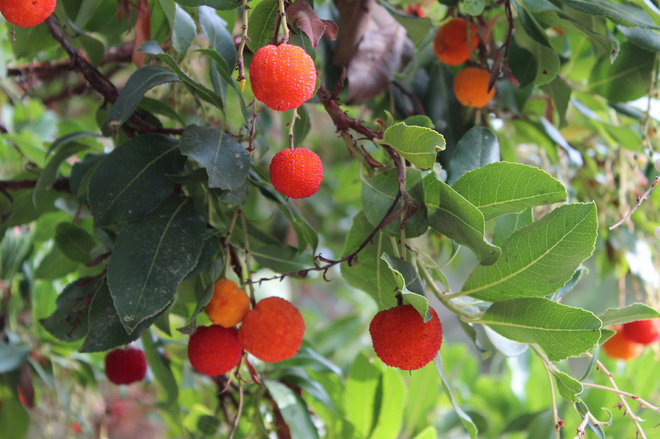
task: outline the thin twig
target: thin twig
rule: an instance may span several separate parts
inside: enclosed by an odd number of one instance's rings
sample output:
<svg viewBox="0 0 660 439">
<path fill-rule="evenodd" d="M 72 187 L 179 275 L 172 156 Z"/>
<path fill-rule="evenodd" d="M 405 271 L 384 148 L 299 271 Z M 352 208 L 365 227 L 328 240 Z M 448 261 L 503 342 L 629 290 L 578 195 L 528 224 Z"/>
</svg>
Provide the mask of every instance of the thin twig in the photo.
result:
<svg viewBox="0 0 660 439">
<path fill-rule="evenodd" d="M 649 196 L 651 192 L 657 185 L 659 180 L 660 180 L 660 176 L 657 176 L 655 180 L 644 193 L 637 201 L 635 205 L 620 221 L 613 225 L 608 228 L 608 230 L 612 230 L 620 226 L 628 220 L 642 204 Z"/>
<path fill-rule="evenodd" d="M 647 401 L 636 395 L 631 393 L 614 388 L 591 383 L 582 383 L 583 386 L 607 391 L 630 398 L 638 402 L 642 408 L 647 408 L 655 412 L 660 413 L 660 407 L 655 406 Z"/>
</svg>

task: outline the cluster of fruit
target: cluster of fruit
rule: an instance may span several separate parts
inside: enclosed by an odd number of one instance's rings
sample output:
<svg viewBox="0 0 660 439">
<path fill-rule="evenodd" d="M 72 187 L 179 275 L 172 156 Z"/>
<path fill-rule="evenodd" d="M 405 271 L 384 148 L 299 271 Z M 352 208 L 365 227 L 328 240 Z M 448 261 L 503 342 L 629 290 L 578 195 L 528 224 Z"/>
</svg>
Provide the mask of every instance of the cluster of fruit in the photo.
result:
<svg viewBox="0 0 660 439">
<path fill-rule="evenodd" d="M 285 299 L 278 297 L 270 297 L 263 299 L 250 310 L 250 299 L 244 290 L 240 289 L 236 283 L 228 279 L 220 279 L 214 286 L 214 295 L 204 309 L 213 324 L 209 326 L 200 326 L 190 337 L 188 344 L 188 358 L 194 369 L 203 374 L 213 376 L 225 374 L 238 365 L 245 350 L 257 358 L 265 362 L 277 362 L 293 357 L 298 351 L 302 344 L 305 328 L 303 317 L 295 306 Z"/>
<path fill-rule="evenodd" d="M 437 57 L 442 63 L 452 66 L 460 65 L 470 59 L 472 51 L 479 46 L 478 28 L 472 23 L 468 23 L 465 19 L 458 17 L 451 20 L 439 28 L 434 39 L 434 51 Z M 490 72 L 486 69 L 475 67 L 467 67 L 457 73 L 454 78 L 453 91 L 458 101 L 464 106 L 482 108 L 491 101 L 494 96 L 494 87 L 489 90 Z"/>
<path fill-rule="evenodd" d="M 301 47 L 286 43 L 278 45 L 269 44 L 260 48 L 254 55 L 250 64 L 250 81 L 254 97 L 273 110 L 284 111 L 296 109 L 313 96 L 316 85 L 317 73 L 313 59 Z M 318 191 L 323 178 L 323 165 L 317 154 L 307 148 L 287 148 L 277 153 L 273 158 L 270 165 L 271 182 L 277 191 L 291 198 L 303 198 L 310 197 Z"/>
<path fill-rule="evenodd" d="M 0 0 L 0 11 L 7 21 L 17 26 L 24 28 L 37 26 L 46 20 L 54 11 L 57 4 L 56 0 Z"/>
<path fill-rule="evenodd" d="M 633 359 L 640 355 L 644 347 L 660 340 L 660 319 L 653 319 L 651 320 L 643 320 L 626 323 L 612 328 L 616 330 L 616 334 L 609 339 L 603 344 L 603 348 L 608 356 L 618 359 L 627 360 Z"/>
</svg>

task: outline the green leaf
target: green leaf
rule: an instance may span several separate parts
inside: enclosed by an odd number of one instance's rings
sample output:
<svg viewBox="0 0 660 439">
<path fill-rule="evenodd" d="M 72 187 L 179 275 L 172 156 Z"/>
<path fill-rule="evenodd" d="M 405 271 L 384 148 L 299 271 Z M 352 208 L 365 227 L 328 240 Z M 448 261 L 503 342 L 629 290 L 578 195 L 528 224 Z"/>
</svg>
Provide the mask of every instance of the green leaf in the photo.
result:
<svg viewBox="0 0 660 439">
<path fill-rule="evenodd" d="M 405 303 L 413 306 L 427 322 L 430 318 L 428 301 L 424 295 L 424 289 L 419 274 L 413 265 L 402 259 L 383 253 L 381 257 L 387 264 L 393 274 L 398 287 L 402 294 Z"/>
<path fill-rule="evenodd" d="M 570 402 L 576 402 L 579 400 L 578 395 L 582 393 L 583 389 L 582 385 L 579 381 L 565 373 L 558 370 L 553 370 L 552 373 L 555 379 L 556 384 L 560 394 L 563 398 Z"/>
<path fill-rule="evenodd" d="M 63 145 L 57 149 L 57 151 L 45 166 L 38 178 L 32 196 L 32 200 L 34 205 L 38 210 L 47 208 L 47 206 L 52 200 L 49 193 L 50 189 L 57 179 L 59 175 L 60 166 L 71 156 L 90 147 L 76 142 L 72 142 Z"/>
<path fill-rule="evenodd" d="M 502 244 L 502 256 L 491 266 L 477 266 L 463 286 L 461 294 L 470 295 L 478 299 L 492 302 L 510 298 L 548 295 L 559 289 L 570 279 L 581 263 L 589 257 L 594 250 L 598 227 L 597 214 L 594 203 L 574 203 L 559 207 L 532 224 L 516 231 Z"/>
<path fill-rule="evenodd" d="M 3 403 L 0 409 L 0 439 L 22 439 L 26 437 L 31 423 L 31 419 L 30 415 L 18 398 L 13 396 L 9 390 L 2 389 L 5 386 L 0 386 L 0 397 Z"/>
<path fill-rule="evenodd" d="M 510 162 L 495 162 L 466 173 L 452 185 L 453 189 L 459 193 L 479 209 L 483 214 L 486 220 L 509 213 L 518 213 L 530 207 L 555 203 L 565 201 L 567 196 L 565 187 L 556 179 L 546 172 L 536 167 Z"/>
<path fill-rule="evenodd" d="M 485 7 L 485 0 L 460 0 L 459 7 L 462 12 L 469 15 L 476 16 L 481 15 Z"/>
<path fill-rule="evenodd" d="M 247 178 L 250 166 L 250 159 L 249 155 L 243 146 L 224 132 L 216 128 L 191 125 L 184 132 L 181 138 L 179 146 L 183 154 L 192 158 L 206 169 L 208 176 L 208 187 L 226 190 L 235 190 L 244 185 Z"/>
<path fill-rule="evenodd" d="M 182 8 L 177 4 L 175 4 L 175 13 L 173 22 L 171 39 L 172 41 L 172 45 L 182 59 L 188 49 L 194 40 L 196 32 L 196 28 L 195 23 L 191 16 Z"/>
<path fill-rule="evenodd" d="M 164 67 L 151 65 L 140 68 L 131 75 L 114 103 L 108 113 L 107 122 L 110 127 L 116 127 L 121 125 L 129 119 L 134 112 L 144 95 L 155 86 L 170 82 L 181 82 L 180 78 L 170 70 Z"/>
<path fill-rule="evenodd" d="M 143 322 L 129 335 L 122 325 L 120 319 L 114 306 L 111 294 L 105 278 L 95 294 L 89 309 L 89 328 L 87 336 L 80 349 L 80 352 L 100 352 L 124 345 L 136 340 L 156 319 L 158 315 L 151 317 Z"/>
<path fill-rule="evenodd" d="M 92 258 L 91 253 L 96 244 L 94 238 L 83 228 L 68 222 L 63 222 L 56 226 L 54 239 L 56 244 L 61 252 L 68 258 L 74 261 L 82 263 L 90 262 Z"/>
<path fill-rule="evenodd" d="M 472 170 L 500 160 L 499 142 L 495 134 L 489 129 L 482 127 L 472 127 L 469 131 L 462 136 L 457 145 L 454 154 L 449 162 L 448 171 L 449 175 L 448 182 L 451 185 L 465 173 Z"/>
<path fill-rule="evenodd" d="M 431 426 L 428 426 L 414 437 L 413 439 L 437 439 L 437 433 L 435 427 Z"/>
<path fill-rule="evenodd" d="M 486 324 L 495 331 L 512 340 L 524 343 L 536 343 L 544 350 L 551 361 L 557 361 L 570 357 L 577 356 L 589 350 L 598 342 L 600 335 L 601 321 L 592 313 L 583 309 L 572 307 L 554 302 L 544 298 L 520 298 L 495 302 L 476 323 Z"/>
<path fill-rule="evenodd" d="M 150 331 L 145 331 L 141 338 L 142 344 L 144 348 L 144 352 L 151 371 L 156 379 L 165 391 L 167 398 L 164 404 L 168 406 L 175 404 L 178 398 L 178 392 L 179 386 L 171 370 L 170 362 L 158 349 L 152 338 Z"/>
<path fill-rule="evenodd" d="M 478 429 L 471 417 L 460 407 L 451 389 L 449 380 L 447 378 L 444 371 L 442 358 L 441 358 L 440 354 L 436 356 L 435 365 L 437 371 L 444 385 L 443 387 L 452 404 L 455 414 L 460 420 L 471 439 L 476 439 L 478 435 Z"/>
<path fill-rule="evenodd" d="M 4 374 L 20 367 L 26 360 L 32 351 L 32 348 L 28 345 L 22 343 L 18 344 L 6 344 L 4 341 L 0 343 L 0 374 Z"/>
<path fill-rule="evenodd" d="M 394 249 L 390 238 L 378 231 L 373 238 L 357 256 L 357 263 L 351 266 L 346 263 L 341 264 L 341 275 L 349 284 L 366 292 L 374 299 L 379 309 L 387 309 L 397 305 L 395 294 L 397 287 L 397 283 L 387 264 L 380 256 L 384 253 L 393 253 Z M 367 219 L 365 213 L 361 212 L 353 219 L 353 224 L 346 237 L 343 255 L 347 255 L 357 250 L 374 228 Z"/>
<path fill-rule="evenodd" d="M 180 159 L 174 139 L 160 135 L 148 134 L 133 138 L 122 144 L 110 153 L 96 169 L 90 180 L 88 197 L 95 224 L 101 226 L 120 221 L 138 218 L 155 209 L 172 190 L 174 183 L 166 177 L 166 171 L 175 172 Z"/>
<path fill-rule="evenodd" d="M 403 423 L 403 417 L 407 393 L 403 382 L 396 369 L 385 366 L 382 370 L 381 380 L 379 386 L 379 393 L 376 400 L 380 405 L 377 412 L 378 416 L 373 430 L 369 436 L 369 439 L 395 439 L 399 436 L 399 432 Z"/>
<path fill-rule="evenodd" d="M 383 141 L 391 146 L 413 165 L 423 169 L 428 169 L 432 168 L 436 158 L 437 152 L 445 149 L 445 141 L 444 137 L 433 129 L 417 126 L 408 126 L 404 122 L 400 122 L 387 128 L 383 135 Z"/>
<path fill-rule="evenodd" d="M 542 87 L 543 91 L 551 98 L 557 111 L 559 118 L 559 127 L 565 126 L 567 122 L 566 119 L 566 114 L 572 90 L 570 86 L 559 76 L 552 81 L 546 84 Z"/>
<path fill-rule="evenodd" d="M 429 17 L 415 17 L 402 13 L 387 2 L 383 2 L 382 4 L 397 22 L 403 26 L 406 30 L 406 34 L 415 45 L 419 45 L 429 33 L 433 27 L 433 23 Z"/>
<path fill-rule="evenodd" d="M 504 241 L 514 232 L 532 223 L 533 219 L 532 209 L 530 208 L 518 214 L 511 214 L 503 215 L 497 218 L 493 235 L 492 240 L 495 245 L 501 246 Z"/>
<path fill-rule="evenodd" d="M 571 7 L 591 15 L 602 16 L 606 17 L 616 23 L 641 27 L 652 28 L 658 28 L 654 23 L 652 19 L 647 15 L 643 9 L 629 2 L 625 2 L 618 3 L 606 0 L 563 0 L 564 4 Z"/>
<path fill-rule="evenodd" d="M 207 6 L 199 6 L 199 18 L 202 29 L 209 41 L 211 48 L 221 55 L 230 73 L 235 69 L 237 55 L 233 39 L 227 28 L 227 22 L 220 17 L 215 10 Z"/>
<path fill-rule="evenodd" d="M 590 72 L 588 88 L 593 92 L 598 94 L 613 102 L 627 102 L 645 96 L 650 88 L 655 54 L 630 43 L 626 42 L 621 45 L 620 54 L 612 64 L 608 56 L 602 56 Z"/>
<path fill-rule="evenodd" d="M 620 308 L 609 308 L 600 316 L 599 316 L 603 323 L 603 326 L 617 325 L 634 321 L 652 319 L 660 317 L 660 313 L 656 310 L 649 306 L 641 303 L 636 303 Z"/>
<path fill-rule="evenodd" d="M 372 431 L 376 423 L 378 414 L 377 410 L 379 406 L 376 400 L 376 396 L 382 373 L 380 369 L 377 365 L 372 363 L 364 353 L 360 353 L 355 360 L 349 369 L 344 396 L 344 411 L 348 419 L 354 427 L 358 437 L 364 438 L 368 438 Z"/>
<path fill-rule="evenodd" d="M 56 310 L 48 317 L 40 320 L 41 325 L 51 334 L 55 337 L 63 341 L 72 342 L 82 338 L 88 333 L 88 312 L 95 293 L 99 286 L 101 280 L 92 278 L 82 278 L 66 286 L 57 298 L 56 303 Z"/>
<path fill-rule="evenodd" d="M 630 42 L 645 50 L 656 52 L 660 52 L 660 34 L 654 31 L 647 29 L 632 28 L 619 25 L 617 28 L 628 40 Z"/>
<path fill-rule="evenodd" d="M 392 205 L 399 190 L 398 173 L 396 169 L 390 169 L 371 178 L 362 180 L 361 198 L 366 215 L 371 224 L 375 226 L 379 224 Z M 417 209 L 411 217 L 406 221 L 405 226 L 406 238 L 412 238 L 422 235 L 427 228 L 426 208 L 423 204 L 423 187 L 421 183 L 421 171 L 413 168 L 408 168 L 406 172 L 406 188 L 413 199 L 410 203 L 417 203 Z M 382 229 L 386 234 L 399 238 L 401 234 L 401 214 Z M 400 208 L 403 203 L 400 199 L 394 210 Z"/>
<path fill-rule="evenodd" d="M 107 271 L 108 285 L 111 292 L 114 304 L 122 324 L 128 333 L 132 333 L 140 323 L 164 310 L 173 300 L 177 287 L 186 274 L 196 266 L 202 248 L 205 226 L 204 220 L 195 210 L 191 201 L 186 198 L 173 197 L 168 199 L 153 213 L 125 226 L 118 237 L 109 262 Z"/>
<path fill-rule="evenodd" d="M 319 437 L 318 432 L 313 423 L 306 405 L 300 396 L 284 384 L 278 381 L 267 379 L 262 381 L 278 407 L 284 420 L 289 428 L 291 439 L 313 439 Z"/>
<path fill-rule="evenodd" d="M 424 179 L 424 189 L 426 204 L 429 210 L 429 224 L 431 228 L 447 236 L 460 244 L 465 245 L 474 251 L 481 264 L 493 264 L 498 258 L 501 252 L 500 248 L 488 242 L 485 236 L 485 221 L 482 212 L 448 185 L 438 180 L 434 174 L 429 174 Z"/>
<path fill-rule="evenodd" d="M 184 6 L 196 7 L 199 6 L 206 5 L 219 10 L 234 10 L 242 4 L 241 0 L 175 0 L 180 4 Z"/>
<path fill-rule="evenodd" d="M 287 245 L 267 245 L 250 249 L 251 256 L 255 258 L 262 267 L 267 268 L 280 273 L 296 272 L 310 267 L 313 261 L 311 255 L 307 254 L 299 254 L 295 248 Z"/>
<path fill-rule="evenodd" d="M 267 45 L 273 36 L 273 31 L 278 18 L 278 0 L 262 0 L 252 11 L 250 15 L 250 25 L 248 29 L 248 37 L 247 46 L 254 54 L 260 47 Z"/>
</svg>

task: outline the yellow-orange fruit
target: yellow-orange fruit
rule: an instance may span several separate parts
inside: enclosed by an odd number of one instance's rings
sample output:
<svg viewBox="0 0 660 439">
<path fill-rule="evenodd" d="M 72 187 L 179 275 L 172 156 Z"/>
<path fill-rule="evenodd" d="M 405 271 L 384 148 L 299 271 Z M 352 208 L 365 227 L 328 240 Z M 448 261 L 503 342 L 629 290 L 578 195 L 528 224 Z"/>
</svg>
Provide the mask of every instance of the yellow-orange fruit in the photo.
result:
<svg viewBox="0 0 660 439">
<path fill-rule="evenodd" d="M 317 192 L 322 182 L 323 176 L 323 165 L 320 158 L 311 150 L 304 148 L 287 148 L 278 152 L 273 158 L 270 165 L 270 175 L 273 186 L 282 194 L 292 198 L 302 198 L 309 197 Z"/>
<path fill-rule="evenodd" d="M 387 365 L 404 370 L 413 370 L 421 368 L 434 359 L 442 344 L 442 328 L 441 323 L 435 311 L 431 308 L 431 318 L 426 324 L 418 311 L 411 305 L 401 305 L 377 313 L 371 321 L 369 329 L 374 349 L 379 358 Z"/>
<path fill-rule="evenodd" d="M 296 307 L 288 301 L 279 297 L 268 297 L 258 302 L 255 307 L 247 313 L 238 331 L 239 339 L 245 350 L 264 362 L 278 362 L 293 357 L 298 351 L 302 344 L 305 328 L 305 324 L 302 316 Z"/>
<path fill-rule="evenodd" d="M 488 92 L 488 85 L 490 78 L 490 72 L 481 68 L 468 67 L 457 73 L 454 79 L 453 86 L 454 93 L 459 102 L 464 106 L 479 108 L 484 107 L 493 98 L 495 91 L 494 87 Z"/>
<path fill-rule="evenodd" d="M 469 42 L 468 41 L 468 25 L 465 19 L 461 18 L 454 18 L 439 28 L 434 39 L 434 51 L 438 59 L 442 62 L 448 65 L 458 65 L 468 60 L 471 55 L 471 50 L 475 50 L 479 43 L 477 28 L 473 23 L 470 23 Z"/>
<path fill-rule="evenodd" d="M 632 341 L 626 338 L 620 327 L 614 327 L 616 334 L 606 341 L 602 346 L 605 352 L 609 357 L 624 360 L 630 360 L 635 358 L 640 355 L 643 349 L 644 345 Z"/>
<path fill-rule="evenodd" d="M 240 289 L 236 283 L 228 279 L 221 279 L 214 284 L 214 292 L 210 301 L 204 308 L 212 323 L 228 328 L 235 326 L 242 321 L 243 318 L 250 308 L 250 299 L 244 290 Z"/>
<path fill-rule="evenodd" d="M 7 21 L 23 28 L 36 26 L 46 20 L 54 12 L 57 3 L 56 0 L 0 0 L 0 11 Z"/>
<path fill-rule="evenodd" d="M 288 44 L 274 45 L 270 44 L 259 48 L 254 55 L 250 64 L 249 73 L 252 89 L 255 97 L 269 107 L 275 110 L 284 111 L 299 107 L 313 96 L 316 84 L 317 73 L 313 59 L 299 46 Z"/>
<path fill-rule="evenodd" d="M 646 345 L 651 344 L 660 339 L 660 319 L 656 318 L 657 319 L 642 320 L 626 323 L 622 326 L 622 331 L 625 337 L 634 342 Z"/>
<path fill-rule="evenodd" d="M 243 350 L 238 338 L 237 330 L 234 328 L 225 328 L 218 325 L 201 326 L 190 336 L 187 351 L 189 360 L 194 369 L 203 374 L 210 376 L 215 376 L 225 374 L 238 365 Z"/>
</svg>

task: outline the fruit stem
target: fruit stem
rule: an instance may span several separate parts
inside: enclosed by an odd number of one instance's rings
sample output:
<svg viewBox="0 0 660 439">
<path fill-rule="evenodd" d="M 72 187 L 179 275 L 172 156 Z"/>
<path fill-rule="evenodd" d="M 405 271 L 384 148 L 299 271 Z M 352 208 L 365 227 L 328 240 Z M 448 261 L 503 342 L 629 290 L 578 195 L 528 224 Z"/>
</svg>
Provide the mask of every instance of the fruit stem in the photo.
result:
<svg viewBox="0 0 660 439">
<path fill-rule="evenodd" d="M 432 291 L 435 296 L 442 302 L 444 306 L 450 310 L 465 322 L 472 322 L 477 320 L 479 316 L 469 313 L 453 303 L 446 294 L 437 287 L 433 278 L 423 265 L 418 260 L 416 264 L 419 272 L 426 282 L 426 284 Z"/>
<path fill-rule="evenodd" d="M 243 285 L 247 283 L 250 293 L 250 300 L 253 308 L 255 306 L 256 302 L 254 285 L 250 280 L 251 278 L 250 259 L 249 236 L 246 223 L 245 217 L 239 207 L 237 210 L 240 215 L 243 232 L 244 250 L 245 256 L 245 260 L 244 262 L 245 268 L 243 271 L 244 278 L 241 281 Z"/>
<path fill-rule="evenodd" d="M 287 43 L 289 39 L 289 33 L 287 21 L 286 17 L 285 4 L 285 0 L 278 0 L 278 11 L 280 18 L 280 23 L 282 28 L 283 34 L 282 43 Z"/>
<path fill-rule="evenodd" d="M 294 129 L 295 123 L 297 118 L 299 118 L 297 110 L 297 108 L 294 108 L 293 110 L 291 122 L 289 124 L 288 139 L 289 137 L 289 147 L 294 150 Z"/>
<path fill-rule="evenodd" d="M 243 56 L 244 50 L 248 37 L 248 12 L 250 8 L 248 4 L 248 0 L 243 0 L 242 8 L 243 7 L 242 23 L 241 30 L 242 28 L 241 39 L 237 53 L 237 65 L 238 73 L 237 80 L 240 84 L 241 92 L 243 92 L 245 87 L 246 79 L 244 71 L 244 60 Z"/>
</svg>

